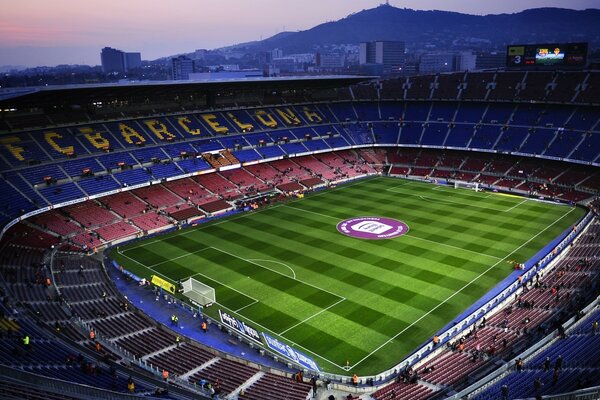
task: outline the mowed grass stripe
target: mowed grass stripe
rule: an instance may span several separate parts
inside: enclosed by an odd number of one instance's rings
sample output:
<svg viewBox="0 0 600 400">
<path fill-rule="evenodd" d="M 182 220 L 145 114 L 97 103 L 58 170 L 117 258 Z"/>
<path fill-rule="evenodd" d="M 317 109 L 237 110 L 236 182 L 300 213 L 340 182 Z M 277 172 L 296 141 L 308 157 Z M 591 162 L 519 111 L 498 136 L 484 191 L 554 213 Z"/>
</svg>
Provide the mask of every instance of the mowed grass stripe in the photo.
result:
<svg viewBox="0 0 600 400">
<path fill-rule="evenodd" d="M 383 241 L 356 241 L 355 239 L 342 237 L 337 233 L 333 234 L 337 241 L 328 241 L 323 235 L 320 240 L 321 246 L 317 248 L 313 246 L 313 237 L 305 233 L 299 234 L 293 240 L 285 238 L 291 233 L 282 231 L 280 226 L 254 221 L 239 227 L 228 226 L 221 229 L 229 229 L 232 234 L 236 233 L 236 241 L 227 246 L 236 248 L 235 252 L 256 251 L 248 247 L 253 245 L 254 249 L 259 248 L 272 254 L 273 251 L 289 263 L 296 263 L 294 268 L 299 276 L 313 277 L 320 282 L 323 278 L 314 276 L 322 271 L 339 281 L 346 278 L 339 271 L 357 265 L 357 270 L 363 271 L 370 267 L 379 269 L 375 275 L 380 276 L 397 267 L 398 261 L 406 257 L 406 253 L 401 250 L 405 248 L 416 252 L 423 257 L 431 253 L 433 258 L 443 259 L 446 263 L 439 263 L 439 268 L 448 269 L 448 265 L 454 264 L 458 266 L 473 262 L 473 256 L 469 254 L 461 259 L 452 254 L 435 251 L 429 244 L 417 243 L 413 245 L 394 244 Z M 462 272 L 466 281 L 476 275 L 475 273 L 464 274 L 464 270 L 455 267 L 453 277 L 445 276 L 424 276 L 422 281 L 428 285 L 437 278 L 443 278 L 448 279 L 447 284 L 455 280 L 454 286 L 462 285 L 465 281 L 454 277 Z M 273 218 L 272 223 L 274 224 L 281 220 L 291 220 L 278 215 L 284 212 L 279 208 L 276 215 L 262 216 L 261 219 Z M 293 223 L 289 222 L 285 225 L 292 228 L 292 233 L 301 231 L 300 224 L 306 220 L 299 223 Z M 395 279 L 406 279 L 407 275 L 403 268 L 398 268 Z M 374 279 L 365 275 L 356 277 L 356 281 L 362 283 Z M 307 264 L 313 267 L 307 274 L 302 273 L 300 269 Z M 485 257 L 481 257 L 480 266 L 487 265 Z M 255 238 L 261 235 L 265 236 L 263 240 L 257 242 Z M 430 264 L 428 271 L 433 272 Z M 414 285 L 419 282 L 409 282 Z M 382 278 L 381 283 L 386 283 Z M 278 249 L 272 250 L 273 246 Z"/>
<path fill-rule="evenodd" d="M 423 296 L 416 292 L 399 288 L 391 285 L 383 281 L 378 281 L 365 275 L 353 273 L 347 274 L 344 277 L 332 272 L 332 268 L 327 268 L 327 274 L 335 276 L 337 285 L 342 282 L 346 282 L 361 286 L 353 289 L 367 290 L 371 289 L 378 292 L 388 294 L 394 292 L 395 296 L 401 293 L 402 297 L 398 300 L 405 302 L 412 297 L 418 303 L 423 304 Z M 284 238 L 287 236 L 280 232 L 281 221 L 289 221 L 289 219 L 277 217 L 274 222 L 279 225 L 260 224 L 257 226 L 256 221 L 239 227 L 231 227 L 230 235 L 236 235 L 236 240 L 231 244 L 238 247 L 246 241 L 239 236 L 242 235 L 248 239 L 248 243 L 254 244 L 256 248 L 263 248 L 274 242 L 268 238 L 263 242 L 256 243 L 255 238 L 261 233 L 269 232 L 269 234 L 274 235 L 274 241 L 278 238 Z M 381 314 L 377 309 L 362 307 L 353 304 L 351 308 L 356 311 L 352 313 L 353 321 L 359 324 L 369 323 L 367 325 L 370 329 L 382 330 L 387 334 L 392 334 L 402 327 L 409 325 L 406 323 L 390 323 L 389 318 Z M 341 331 L 356 331 L 361 329 L 365 329 L 365 325 L 353 326 L 347 326 L 338 320 L 337 325 Z M 329 314 L 333 315 L 338 314 L 336 310 L 349 305 L 349 302 L 335 307 L 324 314 L 318 317 L 319 321 L 327 319 Z M 390 309 L 395 309 L 406 316 L 406 306 L 401 303 L 390 305 Z M 428 310 L 439 303 L 439 299 L 431 299 L 432 300 L 424 303 Z M 421 276 L 433 277 L 435 282 L 435 274 L 430 271 L 421 271 Z M 468 281 L 460 281 L 452 279 L 456 281 L 455 285 L 463 285 Z M 222 225 L 217 229 L 228 229 L 231 225 Z M 368 298 L 368 304 L 376 304 L 373 298 Z M 412 316 L 422 315 L 423 308 Z M 323 326 L 327 326 L 331 330 L 331 323 L 324 323 Z M 370 320 L 366 316 L 376 316 L 375 320 Z M 344 288 L 342 293 L 348 293 L 349 288 Z M 311 320 L 311 324 L 320 324 L 315 320 Z M 446 287 L 448 282 L 443 282 L 442 289 Z M 304 252 L 300 252 L 300 257 L 305 258 Z M 442 295 L 446 295 L 452 293 L 452 291 L 448 291 Z M 302 339 L 294 336 L 293 341 Z M 322 243 L 326 249 L 329 247 L 326 243 Z M 322 282 L 324 277 L 319 277 L 318 281 Z M 267 218 L 265 214 L 262 214 L 261 219 Z M 437 278 L 445 279 L 446 277 L 441 275 Z M 289 247 L 282 243 L 281 248 Z M 376 321 L 380 321 L 382 326 L 377 325 Z M 278 208 L 277 214 L 281 213 L 281 208 Z M 361 334 L 361 342 L 365 342 L 362 338 L 365 336 Z M 386 306 L 379 309 L 388 309 Z M 249 229 L 250 225 L 255 229 Z M 370 287 L 372 282 L 374 287 Z M 427 285 L 431 290 L 431 285 Z M 292 247 L 295 243 L 290 244 Z M 289 222 L 285 226 L 289 226 Z"/>
<path fill-rule="evenodd" d="M 339 301 L 339 297 L 310 286 L 298 281 L 265 268 L 259 268 L 254 264 L 229 255 L 217 249 L 212 249 L 191 256 L 192 259 L 177 260 L 169 264 L 163 264 L 155 269 L 161 273 L 169 272 L 182 280 L 191 270 L 190 265 L 201 265 L 200 274 L 210 276 L 220 282 L 227 282 L 228 286 L 247 294 L 260 301 L 244 309 L 244 315 L 260 323 L 269 318 L 276 318 L 272 324 L 275 331 L 286 329 L 302 319 L 306 318 Z M 237 309 L 246 304 L 239 304 L 238 299 L 233 298 L 233 303 L 223 302 L 228 308 Z M 218 292 L 217 301 L 222 302 Z"/>
<path fill-rule="evenodd" d="M 129 245 L 123 249 L 129 257 L 147 259 L 149 266 L 192 251 L 198 253 L 177 259 L 172 266 L 175 275 L 190 272 L 187 268 L 209 275 L 216 281 L 225 283 L 217 291 L 217 302 L 221 290 L 232 311 L 242 308 L 239 313 L 277 333 L 286 330 L 284 337 L 338 365 L 352 364 L 369 355 L 356 371 L 360 374 L 376 373 L 396 363 L 509 273 L 512 267 L 503 261 L 470 284 L 465 286 L 498 260 L 491 258 L 409 237 L 413 235 L 502 258 L 569 211 L 565 208 L 519 199 L 444 188 L 433 191 L 430 185 L 380 177 L 308 196 L 304 200 L 234 217 L 184 232 L 167 235 L 152 246 Z M 407 222 L 411 228 L 410 235 L 383 241 L 363 241 L 341 235 L 335 229 L 338 220 L 361 215 L 389 216 Z M 298 278 L 346 298 L 336 298 L 326 305 L 320 305 L 320 293 L 314 300 L 303 290 L 289 294 L 278 280 L 261 279 L 257 281 L 237 273 L 239 258 L 277 261 L 286 264 L 268 263 L 264 265 L 291 280 L 291 267 Z M 573 213 L 516 252 L 515 256 L 529 257 L 568 226 L 581 213 Z M 405 196 L 385 190 L 400 184 L 411 193 L 434 199 L 465 200 L 465 207 L 435 202 L 425 202 L 416 195 Z M 237 261 L 216 255 L 212 261 L 201 259 L 207 245 L 234 255 Z M 277 305 L 266 300 L 250 305 L 249 298 L 260 292 L 279 295 Z M 519 205 L 502 215 L 468 206 L 468 202 L 506 209 Z M 406 328 L 403 334 L 371 355 L 372 351 Z M 155 267 L 169 275 L 168 262 Z M 185 269 L 178 272 L 177 261 L 186 261 Z M 253 275 L 261 267 L 248 262 Z M 247 294 L 247 298 L 236 296 L 233 288 Z M 342 371 L 325 362 L 332 373 Z M 213 264 L 232 264 L 225 268 Z M 269 287 L 274 284 L 285 291 Z M 298 313 L 291 305 L 299 305 Z M 450 295 L 452 300 L 442 304 Z"/>
<path fill-rule="evenodd" d="M 517 212 L 513 215 L 508 214 L 491 216 L 478 210 L 467 208 L 455 210 L 451 213 L 442 210 L 445 206 L 426 207 L 426 211 L 419 211 L 424 207 L 413 199 L 415 207 L 410 207 L 410 212 L 406 212 L 402 215 L 395 215 L 393 211 L 377 214 L 398 218 L 408 222 L 413 231 L 428 232 L 426 238 L 440 243 L 444 243 L 474 251 L 501 257 L 514 248 L 516 244 L 521 243 L 536 232 L 535 226 L 541 223 L 551 223 L 561 214 L 559 210 L 552 219 L 539 216 L 533 220 L 529 218 L 522 218 L 525 213 Z M 327 215 L 336 219 L 336 215 L 326 214 L 328 209 L 311 207 L 312 203 L 302 203 L 302 209 Z M 378 201 L 374 204 L 369 204 L 364 208 L 354 207 L 354 215 L 377 208 L 377 204 L 385 204 L 381 208 L 386 211 L 385 202 Z M 470 239 L 457 243 L 453 243 L 459 235 L 447 235 L 447 228 L 460 233 L 461 238 Z M 456 224 L 444 226 L 444 222 L 451 218 L 455 218 Z M 353 205 L 360 202 L 360 196 L 353 196 Z M 439 217 L 431 217 L 437 208 L 439 211 Z M 414 218 L 426 212 L 426 217 Z M 490 224 L 494 225 L 495 229 L 490 230 Z M 521 223 L 516 223 L 518 218 Z M 486 225 L 481 220 L 487 221 Z M 339 215 L 340 219 L 345 215 Z"/>
</svg>

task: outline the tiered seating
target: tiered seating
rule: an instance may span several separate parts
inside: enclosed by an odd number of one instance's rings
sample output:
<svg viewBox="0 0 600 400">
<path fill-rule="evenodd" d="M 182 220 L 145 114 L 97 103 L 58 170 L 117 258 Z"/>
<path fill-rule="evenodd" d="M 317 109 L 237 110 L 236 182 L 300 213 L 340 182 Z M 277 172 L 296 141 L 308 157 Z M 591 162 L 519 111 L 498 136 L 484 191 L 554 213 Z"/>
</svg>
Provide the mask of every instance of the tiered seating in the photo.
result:
<svg viewBox="0 0 600 400">
<path fill-rule="evenodd" d="M 459 85 L 463 82 L 463 77 L 459 74 L 443 74 L 438 76 L 432 98 L 447 99 L 453 100 L 457 99 L 458 93 L 458 89 Z"/>
<path fill-rule="evenodd" d="M 435 77 L 436 76 L 415 76 L 409 78 L 409 82 L 410 86 L 406 93 L 406 99 L 429 99 Z"/>
<path fill-rule="evenodd" d="M 257 369 L 247 366 L 225 359 L 220 359 L 206 367 L 202 369 L 190 378 L 190 382 L 197 382 L 204 378 L 209 382 L 219 382 L 219 387 L 225 395 L 232 392 L 238 387 L 258 372 Z"/>
<path fill-rule="evenodd" d="M 600 87 L 600 75 L 591 73 L 588 77 L 585 89 L 579 92 L 579 95 L 575 98 L 575 102 L 580 103 L 596 103 L 596 104 L 600 102 L 600 97 L 598 94 Z"/>
<path fill-rule="evenodd" d="M 488 86 L 494 79 L 494 73 L 486 72 L 480 73 L 474 72 L 476 73 L 468 73 L 466 80 L 466 87 L 461 93 L 461 98 L 468 100 L 472 99 L 481 100 L 485 99 L 488 91 Z"/>
<path fill-rule="evenodd" d="M 158 354 L 148 358 L 148 362 L 162 370 L 162 368 L 174 374 L 181 375 L 198 367 L 206 363 L 210 360 L 214 358 L 214 355 L 195 344 L 187 342 L 175 347 L 173 341 L 170 345 L 164 348 L 167 351 L 163 351 Z M 136 341 L 137 345 L 145 343 Z"/>
<path fill-rule="evenodd" d="M 164 185 L 172 191 L 184 199 L 194 204 L 203 204 L 217 199 L 217 197 L 193 180 L 185 177 L 184 179 L 176 180 L 165 183 Z"/>
<path fill-rule="evenodd" d="M 128 223 L 124 221 L 121 221 L 116 223 L 102 226 L 96 229 L 95 228 L 95 232 L 108 242 L 116 240 L 125 238 L 139 233 L 139 230 L 135 226 Z"/>
<path fill-rule="evenodd" d="M 153 207 L 158 208 L 162 208 L 182 203 L 183 200 L 172 192 L 168 190 L 163 186 L 157 185 L 150 186 L 133 190 L 132 193 Z"/>
<path fill-rule="evenodd" d="M 516 98 L 517 90 L 519 85 L 522 81 L 525 73 L 519 72 L 506 72 L 504 73 L 497 73 L 495 76 L 495 88 L 491 91 L 488 99 L 493 100 L 507 100 L 512 101 Z"/>
<path fill-rule="evenodd" d="M 194 177 L 193 179 L 211 192 L 218 195 L 222 196 L 226 198 L 235 198 L 241 195 L 236 185 L 232 183 L 218 174 L 207 174 Z"/>
<path fill-rule="evenodd" d="M 390 79 L 382 81 L 382 89 L 380 94 L 382 99 L 404 99 L 404 85 L 406 82 L 406 78 L 401 78 L 399 79 Z"/>
<path fill-rule="evenodd" d="M 283 173 L 279 171 L 272 167 L 270 163 L 265 164 L 257 164 L 245 167 L 245 169 L 256 176 L 264 182 L 268 182 L 276 186 L 287 183 L 292 181 Z"/>
<path fill-rule="evenodd" d="M 520 90 L 518 98 L 522 100 L 535 101 L 540 101 L 545 99 L 548 85 L 552 82 L 554 75 L 552 72 L 537 72 L 533 73 L 528 73 L 526 77 L 525 89 Z"/>
<path fill-rule="evenodd" d="M 242 192 L 246 194 L 259 192 L 270 189 L 270 186 L 266 184 L 256 177 L 241 167 L 240 169 L 225 171 L 219 173 L 226 179 L 227 179 L 238 187 Z"/>
<path fill-rule="evenodd" d="M 93 201 L 90 201 L 81 203 L 67 207 L 63 210 L 84 227 L 89 228 L 109 224 L 117 219 L 117 216 Z"/>
<path fill-rule="evenodd" d="M 244 391 L 244 394 L 241 394 L 237 397 L 241 400 L 271 400 L 281 395 L 281 393 L 285 393 L 288 400 L 306 400 L 308 397 L 312 389 L 310 385 L 306 383 L 297 381 L 277 375 L 267 373 L 255 382 Z"/>
<path fill-rule="evenodd" d="M 312 173 L 310 174 L 329 180 L 335 180 L 338 176 L 335 171 L 330 168 L 316 159 L 312 156 L 307 156 L 303 157 L 295 158 L 295 162 L 301 167 Z"/>
<path fill-rule="evenodd" d="M 289 159 L 282 159 L 270 163 L 275 169 L 284 174 L 288 177 L 295 180 L 300 180 L 308 178 L 311 176 L 309 171 L 300 167 L 300 166 L 293 161 Z"/>
<path fill-rule="evenodd" d="M 546 99 L 553 102 L 564 102 L 562 103 L 570 102 L 575 96 L 577 87 L 583 82 L 587 73 L 581 72 L 556 72 L 556 86 L 549 94 Z"/>
<path fill-rule="evenodd" d="M 50 211 L 48 212 L 37 216 L 32 219 L 33 222 L 44 229 L 47 229 L 62 236 L 67 236 L 75 233 L 79 233 L 84 230 L 70 218 L 57 211 Z"/>
<path fill-rule="evenodd" d="M 147 204 L 140 200 L 140 199 L 129 192 L 123 192 L 113 195 L 100 198 L 99 201 L 103 203 L 110 211 L 113 211 L 125 218 L 140 214 L 147 208 Z"/>
</svg>

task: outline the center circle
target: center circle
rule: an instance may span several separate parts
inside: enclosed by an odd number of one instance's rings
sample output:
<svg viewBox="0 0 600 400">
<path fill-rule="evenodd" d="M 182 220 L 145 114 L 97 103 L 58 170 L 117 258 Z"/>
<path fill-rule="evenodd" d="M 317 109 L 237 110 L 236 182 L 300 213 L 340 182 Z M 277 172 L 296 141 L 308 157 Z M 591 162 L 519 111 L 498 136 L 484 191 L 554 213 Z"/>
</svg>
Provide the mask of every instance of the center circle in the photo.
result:
<svg viewBox="0 0 600 400">
<path fill-rule="evenodd" d="M 368 217 L 357 217 L 344 220 L 338 223 L 336 227 L 339 232 L 345 235 L 358 238 L 374 240 L 383 239 L 388 239 L 403 235 L 407 233 L 410 228 L 403 222 L 395 219 L 380 217 L 366 216 Z"/>
</svg>

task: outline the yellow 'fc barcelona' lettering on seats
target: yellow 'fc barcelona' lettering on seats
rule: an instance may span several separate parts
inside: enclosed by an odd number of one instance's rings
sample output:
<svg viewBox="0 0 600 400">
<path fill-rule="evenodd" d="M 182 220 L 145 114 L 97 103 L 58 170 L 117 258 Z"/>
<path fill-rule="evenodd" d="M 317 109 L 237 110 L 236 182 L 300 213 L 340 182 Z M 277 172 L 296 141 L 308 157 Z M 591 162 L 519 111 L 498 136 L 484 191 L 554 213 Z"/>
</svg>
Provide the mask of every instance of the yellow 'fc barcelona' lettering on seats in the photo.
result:
<svg viewBox="0 0 600 400">
<path fill-rule="evenodd" d="M 63 154 L 69 155 L 74 153 L 74 147 L 70 146 L 62 147 L 57 143 L 56 139 L 62 139 L 63 136 L 56 132 L 51 131 L 44 133 L 44 138 L 47 143 L 56 151 Z"/>
<path fill-rule="evenodd" d="M 299 119 L 291 109 L 289 108 L 282 109 L 276 108 L 275 110 L 279 116 L 283 119 L 286 124 L 291 125 L 300 125 L 301 123 Z"/>
<path fill-rule="evenodd" d="M 193 129 L 189 126 L 192 122 L 189 118 L 184 116 L 185 117 L 179 117 L 177 120 L 178 124 L 184 129 L 184 131 L 192 135 L 196 136 L 201 134 L 201 130 L 199 128 L 197 129 Z"/>
<path fill-rule="evenodd" d="M 119 130 L 121 134 L 127 143 L 131 144 L 135 144 L 138 142 L 134 142 L 132 138 L 137 138 L 139 142 L 145 143 L 146 139 L 139 133 L 129 126 L 123 123 L 119 123 Z"/>
<path fill-rule="evenodd" d="M 16 145 L 21 142 L 21 139 L 15 136 L 9 136 L 7 137 L 0 138 L 0 143 L 19 161 L 25 161 L 25 157 L 21 154 L 26 150 L 22 147 Z"/>
<path fill-rule="evenodd" d="M 313 123 L 319 123 L 323 120 L 319 114 L 312 110 L 308 107 L 304 106 L 306 107 L 303 107 L 303 112 L 308 120 Z"/>
<path fill-rule="evenodd" d="M 161 122 L 157 120 L 146 120 L 144 122 L 153 133 L 161 140 L 167 140 L 168 137 L 174 139 L 177 137 L 173 133 L 169 132 L 167 126 Z"/>
<path fill-rule="evenodd" d="M 265 127 L 270 128 L 276 128 L 278 125 L 276 121 L 272 115 L 266 111 L 264 110 L 255 110 L 255 115 L 262 125 L 263 124 Z"/>
<path fill-rule="evenodd" d="M 88 127 L 80 127 L 79 130 L 93 147 L 99 150 L 108 149 L 111 147 L 110 142 L 107 138 L 103 137 L 100 132 L 95 132 L 92 128 Z"/>
<path fill-rule="evenodd" d="M 238 119 L 235 115 L 229 112 L 228 111 L 227 116 L 244 132 L 249 132 L 254 130 L 254 126 L 252 124 L 243 122 Z"/>
<path fill-rule="evenodd" d="M 206 123 L 217 133 L 222 134 L 227 134 L 229 131 L 228 127 L 221 126 L 217 120 L 217 116 L 213 114 L 202 114 L 201 116 Z"/>
</svg>

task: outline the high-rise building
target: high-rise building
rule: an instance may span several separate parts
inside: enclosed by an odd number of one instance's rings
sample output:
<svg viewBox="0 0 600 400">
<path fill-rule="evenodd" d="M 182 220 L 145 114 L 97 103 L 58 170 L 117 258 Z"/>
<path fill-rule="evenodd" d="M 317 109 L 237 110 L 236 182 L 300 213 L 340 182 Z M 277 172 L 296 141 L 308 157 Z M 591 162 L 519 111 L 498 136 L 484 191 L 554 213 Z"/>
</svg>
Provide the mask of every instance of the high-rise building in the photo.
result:
<svg viewBox="0 0 600 400">
<path fill-rule="evenodd" d="M 141 53 L 137 52 L 126 53 L 120 50 L 106 47 L 101 50 L 101 61 L 103 72 L 107 73 L 111 73 L 115 72 L 122 73 L 141 67 Z"/>
<path fill-rule="evenodd" d="M 382 64 L 384 74 L 389 74 L 399 70 L 405 64 L 405 43 L 400 41 L 377 41 L 373 42 L 361 42 L 359 48 L 359 65 L 374 64 Z"/>
<path fill-rule="evenodd" d="M 125 72 L 125 62 L 124 53 L 120 50 L 114 49 L 110 47 L 104 47 L 101 52 L 101 60 L 102 68 L 104 73 L 110 73 L 117 72 L 121 73 Z"/>
<path fill-rule="evenodd" d="M 434 52 L 430 53 L 426 53 L 421 56 L 419 67 L 419 73 L 424 74 L 429 74 L 449 72 L 455 71 L 456 65 L 456 54 L 451 52 Z"/>
<path fill-rule="evenodd" d="M 190 74 L 195 72 L 194 69 L 194 60 L 191 59 L 185 56 L 179 56 L 170 60 L 171 70 L 171 74 L 172 80 L 188 80 Z"/>
<path fill-rule="evenodd" d="M 125 67 L 126 71 L 129 71 L 135 69 L 141 68 L 142 65 L 141 60 L 141 53 L 137 52 L 128 52 L 126 53 L 125 54 Z"/>
</svg>

